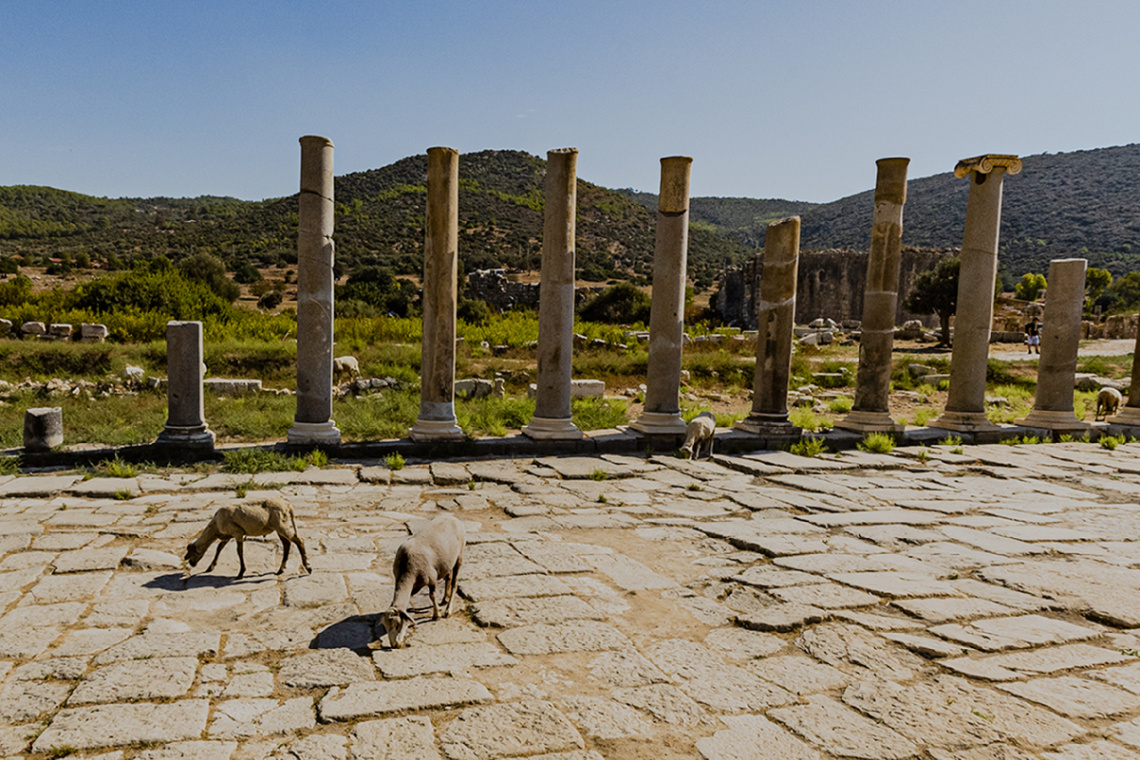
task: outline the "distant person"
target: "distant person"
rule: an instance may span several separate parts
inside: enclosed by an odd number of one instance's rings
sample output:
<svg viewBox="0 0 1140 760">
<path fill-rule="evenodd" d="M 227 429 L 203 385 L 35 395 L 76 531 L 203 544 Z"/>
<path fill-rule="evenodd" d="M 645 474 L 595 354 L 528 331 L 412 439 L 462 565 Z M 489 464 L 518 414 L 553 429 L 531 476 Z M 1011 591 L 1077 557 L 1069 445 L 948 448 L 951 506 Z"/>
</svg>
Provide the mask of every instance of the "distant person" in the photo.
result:
<svg viewBox="0 0 1140 760">
<path fill-rule="evenodd" d="M 1031 319 L 1026 325 L 1025 330 L 1025 340 L 1027 347 L 1027 353 L 1032 354 L 1037 353 L 1039 356 L 1040 336 L 1040 325 L 1035 319 Z"/>
</svg>

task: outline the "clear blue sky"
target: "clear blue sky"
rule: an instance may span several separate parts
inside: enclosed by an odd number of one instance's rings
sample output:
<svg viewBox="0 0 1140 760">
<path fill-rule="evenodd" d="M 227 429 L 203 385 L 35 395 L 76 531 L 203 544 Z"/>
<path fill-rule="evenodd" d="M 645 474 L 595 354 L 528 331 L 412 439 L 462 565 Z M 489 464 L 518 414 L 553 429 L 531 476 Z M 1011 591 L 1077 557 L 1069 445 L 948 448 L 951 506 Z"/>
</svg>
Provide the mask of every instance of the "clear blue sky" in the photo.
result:
<svg viewBox="0 0 1140 760">
<path fill-rule="evenodd" d="M 0 185 L 37 184 L 108 197 L 228 195 L 251 200 L 297 192 L 300 135 L 323 134 L 335 141 L 336 175 L 380 167 L 438 144 L 461 150 L 580 148 L 579 177 L 602 185 L 656 191 L 660 156 L 691 154 L 693 195 L 776 197 L 825 202 L 871 188 L 880 156 L 910 156 L 912 179 L 951 170 L 957 159 L 987 152 L 1029 154 L 1115 146 L 1140 140 L 1139 1 L 863 0 L 785 2 L 520 0 L 516 2 L 322 2 L 0 0 Z"/>
</svg>

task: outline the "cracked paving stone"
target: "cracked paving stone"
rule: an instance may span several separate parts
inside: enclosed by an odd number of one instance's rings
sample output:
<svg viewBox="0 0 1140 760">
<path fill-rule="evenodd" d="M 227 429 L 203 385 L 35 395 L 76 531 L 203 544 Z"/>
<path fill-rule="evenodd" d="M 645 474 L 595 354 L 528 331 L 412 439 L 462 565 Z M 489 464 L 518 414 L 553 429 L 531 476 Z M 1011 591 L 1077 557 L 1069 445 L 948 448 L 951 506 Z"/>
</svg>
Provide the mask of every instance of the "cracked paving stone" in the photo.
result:
<svg viewBox="0 0 1140 760">
<path fill-rule="evenodd" d="M 130 638 L 96 656 L 95 665 L 101 665 L 123 660 L 186 656 L 195 657 L 202 655 L 214 655 L 219 651 L 220 633 L 175 632 L 169 633 L 147 632 Z"/>
<path fill-rule="evenodd" d="M 701 706 L 677 687 L 670 684 L 655 684 L 649 686 L 615 689 L 612 694 L 616 700 L 646 711 L 657 719 L 670 724 L 687 726 L 708 724 L 714 722 Z"/>
<path fill-rule="evenodd" d="M 142 660 L 130 660 L 116 663 L 97 669 L 86 677 L 76 688 L 68 700 L 68 705 L 117 702 L 146 699 L 176 698 L 188 692 L 197 672 L 198 660 L 193 657 L 168 657 Z"/>
<path fill-rule="evenodd" d="M 638 711 L 628 705 L 600 697 L 569 697 L 564 700 L 564 708 L 569 719 L 583 730 L 587 736 L 600 739 L 616 739 L 632 737 L 644 737 L 652 734 L 653 725 L 644 719 Z"/>
<path fill-rule="evenodd" d="M 966 625 L 948 624 L 928 628 L 929 632 L 943 638 L 955 641 L 987 651 L 998 651 L 1006 649 L 1026 648 L 1039 645 L 1064 643 L 1097 637 L 1103 633 L 1101 629 L 1075 625 L 1067 622 L 1038 615 L 1026 615 L 1013 617 L 980 619 Z"/>
<path fill-rule="evenodd" d="M 347 590 L 343 576 L 338 573 L 318 572 L 310 575 L 289 578 L 284 585 L 284 604 L 289 607 L 316 607 L 343 601 L 347 596 Z"/>
<path fill-rule="evenodd" d="M 513 655 L 533 655 L 565 652 L 600 651 L 615 649 L 628 649 L 632 647 L 628 638 L 613 626 L 601 622 L 581 620 L 554 625 L 538 624 L 505 630 L 498 635 L 498 640 Z"/>
<path fill-rule="evenodd" d="M 162 748 L 144 750 L 135 756 L 135 760 L 230 760 L 237 747 L 237 741 L 203 740 L 191 741 L 173 742 Z"/>
<path fill-rule="evenodd" d="M 433 729 L 430 719 L 424 716 L 411 716 L 398 718 L 364 721 L 354 725 L 350 738 L 353 760 L 399 760 L 439 760 L 440 756 L 436 749 Z"/>
<path fill-rule="evenodd" d="M 458 586 L 460 594 L 467 599 L 477 602 L 508 598 L 553 596 L 568 595 L 573 593 L 572 589 L 559 579 L 548 575 L 535 574 L 533 575 L 510 576 L 479 580 L 460 580 Z"/>
<path fill-rule="evenodd" d="M 1068 676 L 1053 678 L 1039 678 L 1026 682 L 1006 683 L 998 684 L 999 688 L 1026 699 L 1046 706 L 1067 717 L 1094 719 L 1109 717 L 1134 710 L 1140 706 L 1140 696 L 1099 681 Z"/>
<path fill-rule="evenodd" d="M 851 677 L 831 666 L 801 655 L 789 655 L 777 657 L 767 657 L 748 664 L 748 669 L 765 680 L 772 682 L 797 695 L 802 695 L 826 691 L 845 686 L 850 683 Z"/>
<path fill-rule="evenodd" d="M 806 630 L 797 639 L 795 644 L 810 655 L 832 666 L 855 665 L 865 668 L 879 677 L 892 680 L 907 680 L 927 671 L 929 667 L 924 659 L 860 627 L 841 623 L 825 623 Z"/>
<path fill-rule="evenodd" d="M 880 602 L 879 597 L 835 583 L 819 583 L 815 584 L 775 588 L 769 590 L 770 594 L 784 602 L 812 606 L 824 609 L 837 609 L 870 606 Z"/>
<path fill-rule="evenodd" d="M 216 703 L 209 732 L 212 737 L 227 739 L 290 733 L 313 728 L 316 724 L 312 697 L 297 697 L 283 702 L 270 698 L 247 698 L 227 700 Z"/>
<path fill-rule="evenodd" d="M 374 670 L 369 661 L 350 650 L 340 648 L 310 652 L 282 661 L 278 676 L 283 685 L 301 688 L 310 688 L 336 686 L 346 686 L 352 683 L 376 680 Z"/>
<path fill-rule="evenodd" d="M 1046 710 L 1028 704 L 991 689 L 979 687 L 960 677 L 944 675 L 931 680 L 904 687 L 897 684 L 875 680 L 862 681 L 847 688 L 843 696 L 844 702 L 917 742 L 952 749 L 961 749 L 1008 740 L 1026 744 L 1047 746 L 1069 740 L 1084 733 L 1083 728 Z"/>
<path fill-rule="evenodd" d="M 442 672 L 460 673 L 473 668 L 506 667 L 516 665 L 519 660 L 504 653 L 489 643 L 480 642 L 431 647 L 417 647 L 373 652 L 372 659 L 385 678 L 404 678 Z"/>
<path fill-rule="evenodd" d="M 633 590 L 664 589 L 675 587 L 678 583 L 656 573 L 641 563 L 619 554 L 595 554 L 585 556 L 586 561 L 599 571 L 610 577 L 618 587 L 628 591 Z"/>
<path fill-rule="evenodd" d="M 741 760 L 756 757 L 759 751 L 763 756 L 788 760 L 818 760 L 820 753 L 797 738 L 793 734 L 762 716 L 751 715 L 725 716 L 720 719 L 729 727 L 712 735 L 699 739 L 696 746 L 704 760 Z"/>
<path fill-rule="evenodd" d="M 972 598 L 932 598 L 900 599 L 893 601 L 892 605 L 927 622 L 937 624 L 979 617 L 994 617 L 1012 614 L 1015 610 L 989 600 Z"/>
<path fill-rule="evenodd" d="M 49 752 L 54 748 L 68 745 L 80 750 L 148 742 L 167 742 L 199 738 L 205 729 L 209 710 L 209 701 L 204 699 L 189 699 L 161 704 L 142 703 L 99 705 L 65 709 L 56 714 L 47 728 L 35 741 L 32 748 L 36 752 Z"/>
<path fill-rule="evenodd" d="M 439 740 L 445 755 L 451 760 L 487 760 L 516 755 L 579 749 L 584 749 L 584 742 L 570 721 L 549 702 L 535 700 L 470 708 L 462 712 L 440 732 Z"/>
<path fill-rule="evenodd" d="M 592 660 L 589 665 L 590 670 L 593 677 L 618 687 L 635 687 L 668 682 L 669 680 L 655 665 L 635 650 L 620 650 L 602 654 Z"/>
<path fill-rule="evenodd" d="M 808 704 L 779 708 L 769 712 L 768 716 L 778 721 L 796 734 L 830 754 L 867 760 L 904 760 L 918 754 L 917 746 L 894 730 L 875 722 L 834 700 L 820 695 L 808 697 Z"/>
<path fill-rule="evenodd" d="M 333 687 L 319 702 L 319 711 L 322 721 L 345 720 L 402 711 L 436 709 L 492 701 L 492 694 L 481 684 L 468 678 L 435 678 L 421 677 L 391 682 L 354 683 L 345 688 Z"/>
<path fill-rule="evenodd" d="M 963 657 L 939 661 L 940 665 L 964 675 L 985 680 L 996 681 L 1016 680 L 1029 675 L 1045 674 L 1076 668 L 1086 668 L 1129 661 L 1134 659 L 1119 652 L 1084 644 L 1067 644 L 1044 649 L 976 658 Z M 1115 683 L 1109 676 L 1114 670 L 1125 670 L 1121 668 L 1109 668 L 1087 674 L 1093 678 Z"/>
<path fill-rule="evenodd" d="M 0 690 L 0 717 L 3 721 L 15 723 L 33 721 L 43 713 L 56 709 L 63 703 L 72 687 L 70 684 L 57 683 L 44 681 L 17 680 L 6 684 Z"/>
<path fill-rule="evenodd" d="M 736 620 L 738 625 L 751 630 L 784 632 L 796 630 L 807 625 L 825 620 L 831 617 L 831 613 L 826 610 L 808 605 L 796 604 L 775 604 L 752 613 L 737 615 Z"/>
<path fill-rule="evenodd" d="M 707 645 L 731 657 L 738 658 L 756 658 L 767 657 L 787 647 L 787 642 L 775 635 L 750 630 L 738 627 L 716 628 L 704 639 Z"/>
<path fill-rule="evenodd" d="M 892 572 L 854 572 L 852 573 L 831 573 L 828 577 L 841 583 L 888 597 L 909 597 L 956 596 L 958 592 L 949 584 L 924 575 Z"/>
<path fill-rule="evenodd" d="M 559 623 L 577 619 L 605 620 L 605 615 L 591 607 L 587 603 L 575 596 L 564 595 L 551 597 L 524 597 L 485 601 L 475 604 L 471 614 L 479 625 L 503 628 L 541 623 Z"/>
</svg>

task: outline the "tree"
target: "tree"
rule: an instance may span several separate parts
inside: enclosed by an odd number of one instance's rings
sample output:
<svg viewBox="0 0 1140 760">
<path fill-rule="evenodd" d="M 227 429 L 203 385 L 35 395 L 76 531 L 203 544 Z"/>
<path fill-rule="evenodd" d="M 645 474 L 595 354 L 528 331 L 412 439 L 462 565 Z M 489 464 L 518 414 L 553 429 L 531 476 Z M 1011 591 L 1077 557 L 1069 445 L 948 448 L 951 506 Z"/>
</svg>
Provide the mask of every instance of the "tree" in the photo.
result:
<svg viewBox="0 0 1140 760">
<path fill-rule="evenodd" d="M 241 284 L 251 284 L 261 280 L 262 276 L 258 269 L 249 262 L 244 260 L 235 270 L 234 281 Z"/>
<path fill-rule="evenodd" d="M 632 324 L 636 322 L 648 322 L 650 311 L 650 297 L 643 291 L 631 284 L 622 282 L 608 287 L 597 296 L 583 304 L 579 311 L 581 318 L 588 321 L 602 322 L 614 324 Z"/>
<path fill-rule="evenodd" d="M 1095 304 L 1108 287 L 1112 284 L 1113 278 L 1111 274 L 1108 270 L 1092 267 L 1087 270 L 1086 277 L 1085 291 L 1089 304 Z"/>
<path fill-rule="evenodd" d="M 1035 301 L 1042 290 L 1047 287 L 1047 280 L 1042 274 L 1026 273 L 1015 286 L 1015 294 L 1018 299 L 1029 301 Z"/>
<path fill-rule="evenodd" d="M 395 277 L 389 268 L 369 266 L 360 269 L 350 276 L 345 286 L 337 287 L 335 297 L 338 302 L 359 301 L 372 307 L 383 314 L 389 313 L 403 317 L 408 316 L 416 297 L 417 290 L 414 284 L 406 280 Z"/>
<path fill-rule="evenodd" d="M 920 274 L 916 279 L 913 291 L 907 297 L 905 303 L 907 310 L 917 314 L 938 314 L 941 326 L 941 345 L 949 345 L 949 318 L 956 312 L 960 267 L 960 260 L 957 256 L 941 259 L 936 267 Z"/>
<path fill-rule="evenodd" d="M 1117 296 L 1116 305 L 1125 308 L 1131 308 L 1140 302 L 1140 272 L 1131 272 L 1113 282 L 1110 289 Z"/>
<path fill-rule="evenodd" d="M 225 266 L 221 259 L 213 255 L 205 253 L 199 253 L 182 260 L 178 265 L 178 269 L 182 276 L 188 280 L 203 282 L 216 294 L 231 303 L 240 296 L 240 286 L 226 276 Z"/>
</svg>

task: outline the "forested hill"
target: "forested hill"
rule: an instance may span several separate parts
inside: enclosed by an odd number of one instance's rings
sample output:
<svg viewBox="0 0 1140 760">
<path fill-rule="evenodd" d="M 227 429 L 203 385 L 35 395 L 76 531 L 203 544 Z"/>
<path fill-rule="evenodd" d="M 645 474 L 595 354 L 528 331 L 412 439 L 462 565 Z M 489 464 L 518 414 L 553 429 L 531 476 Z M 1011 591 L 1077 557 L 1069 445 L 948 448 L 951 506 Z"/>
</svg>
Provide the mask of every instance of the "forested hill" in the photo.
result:
<svg viewBox="0 0 1140 760">
<path fill-rule="evenodd" d="M 71 257 L 84 253 L 96 260 L 126 261 L 160 255 L 176 260 L 192 253 L 206 252 L 220 256 L 232 270 L 243 261 L 266 265 L 295 261 L 297 196 L 258 202 L 208 197 L 188 199 L 101 199 L 49 188 L 19 186 L 0 188 L 0 256 Z M 460 157 L 460 259 L 465 270 L 500 266 L 538 269 L 542 237 L 544 160 L 520 151 L 485 151 Z M 335 178 L 337 268 L 348 273 L 362 265 L 381 265 L 406 274 L 421 273 L 426 195 L 426 155 L 410 157 L 383 168 Z M 646 208 L 621 194 L 578 179 L 577 265 L 580 278 L 599 280 L 613 277 L 639 279 L 651 277 L 655 218 Z M 727 259 L 738 260 L 747 254 L 741 242 L 700 227 L 690 234 L 689 273 L 700 284 L 709 285 Z"/>
<path fill-rule="evenodd" d="M 729 197 L 692 197 L 690 204 L 690 223 L 693 227 L 709 229 L 737 240 L 750 248 L 763 248 L 766 228 L 770 222 L 792 215 L 802 215 L 821 204 L 779 199 L 760 199 Z M 653 193 L 639 192 L 632 189 L 620 189 L 621 193 L 654 211 L 657 207 L 657 195 Z"/>
<path fill-rule="evenodd" d="M 1006 273 L 1015 278 L 1027 272 L 1047 273 L 1050 259 L 1076 257 L 1089 258 L 1089 265 L 1108 269 L 1115 276 L 1140 269 L 1140 144 L 1077 152 L 1024 156 L 1022 173 L 1004 178 L 999 260 Z M 961 245 L 969 183 L 949 172 L 909 181 L 904 216 L 903 243 L 917 246 L 948 247 Z M 874 191 L 863 192 L 804 212 L 801 245 L 806 248 L 850 247 L 865 250 L 869 244 Z"/>
</svg>

